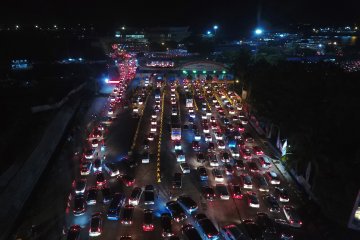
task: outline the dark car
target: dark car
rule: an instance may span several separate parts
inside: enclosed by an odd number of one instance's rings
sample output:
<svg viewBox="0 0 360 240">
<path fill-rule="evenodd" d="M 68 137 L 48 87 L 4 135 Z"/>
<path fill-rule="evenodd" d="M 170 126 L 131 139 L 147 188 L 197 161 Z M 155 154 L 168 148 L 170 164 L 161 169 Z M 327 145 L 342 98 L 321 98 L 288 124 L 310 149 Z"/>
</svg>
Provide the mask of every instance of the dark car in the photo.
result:
<svg viewBox="0 0 360 240">
<path fill-rule="evenodd" d="M 98 191 L 96 187 L 93 187 L 88 190 L 87 199 L 86 198 L 87 205 L 95 205 L 97 201 L 97 195 Z"/>
<path fill-rule="evenodd" d="M 78 225 L 72 225 L 69 229 L 67 236 L 67 240 L 78 240 L 80 239 L 80 235 L 81 227 Z"/>
<path fill-rule="evenodd" d="M 161 216 L 161 221 L 162 233 L 162 237 L 170 237 L 174 235 L 174 233 L 172 231 L 171 218 L 170 214 L 166 213 L 163 213 Z"/>
<path fill-rule="evenodd" d="M 182 188 L 182 174 L 180 173 L 174 173 L 173 180 L 172 188 L 173 188 L 177 189 Z"/>
<path fill-rule="evenodd" d="M 145 186 L 144 195 L 144 204 L 146 205 L 150 205 L 155 203 L 155 197 L 154 186 L 152 185 L 147 185 Z"/>
<path fill-rule="evenodd" d="M 122 216 L 121 222 L 122 224 L 126 224 L 127 225 L 132 224 L 133 214 L 134 210 L 134 206 L 129 204 L 130 205 L 125 205 Z"/>
<path fill-rule="evenodd" d="M 208 146 L 207 151 L 210 152 L 214 152 L 215 150 L 215 146 L 213 142 L 208 142 Z"/>
<path fill-rule="evenodd" d="M 98 187 L 100 187 L 106 184 L 107 181 L 106 180 L 102 172 L 97 172 L 96 175 L 96 183 Z"/>
<path fill-rule="evenodd" d="M 219 238 L 219 233 L 218 231 L 210 219 L 209 220 L 205 214 L 198 214 L 194 216 L 194 218 L 196 223 L 203 232 L 204 234 L 204 238 L 206 239 L 210 239 L 210 240 L 214 239 L 214 240 Z"/>
<path fill-rule="evenodd" d="M 289 195 L 287 189 L 278 187 L 275 187 L 275 193 L 277 197 L 280 202 L 289 202 Z"/>
<path fill-rule="evenodd" d="M 193 141 L 192 143 L 192 147 L 195 151 L 199 151 L 200 150 L 200 146 L 198 141 Z"/>
<path fill-rule="evenodd" d="M 280 211 L 280 206 L 274 195 L 268 194 L 264 196 L 265 203 L 268 207 L 270 212 L 275 212 L 279 213 Z"/>
<path fill-rule="evenodd" d="M 239 159 L 240 160 L 235 160 L 235 168 L 238 170 L 244 170 L 245 169 L 245 165 L 243 161 Z"/>
<path fill-rule="evenodd" d="M 249 163 L 248 161 L 248 166 L 250 171 L 253 172 L 259 172 L 259 169 L 255 161 L 250 161 Z"/>
<path fill-rule="evenodd" d="M 152 210 L 148 209 L 145 209 L 144 212 L 144 220 L 143 224 L 142 228 L 143 226 L 143 231 L 153 231 L 154 229 L 153 217 L 153 213 Z"/>
<path fill-rule="evenodd" d="M 75 196 L 74 200 L 74 204 L 73 211 L 74 215 L 77 216 L 84 214 L 86 210 L 85 204 L 85 200 L 83 196 L 81 195 L 77 195 L 79 196 Z"/>
<path fill-rule="evenodd" d="M 112 199 L 111 195 L 111 191 L 109 187 L 104 187 L 100 190 L 102 191 L 103 201 L 104 204 L 110 203 L 110 202 Z"/>
<path fill-rule="evenodd" d="M 100 236 L 102 233 L 103 223 L 102 216 L 100 212 L 93 214 L 90 221 L 90 225 L 89 236 L 93 237 L 94 236 Z"/>
<path fill-rule="evenodd" d="M 276 233 L 276 228 L 275 223 L 267 214 L 262 212 L 258 212 L 256 215 L 256 222 L 258 225 L 262 230 L 264 235 L 269 236 L 267 237 L 274 236 Z"/>
<path fill-rule="evenodd" d="M 243 221 L 243 225 L 251 240 L 258 240 L 263 239 L 263 237 L 261 229 L 253 220 L 248 219 Z"/>
<path fill-rule="evenodd" d="M 192 240 L 202 240 L 202 238 L 196 229 L 190 224 L 188 224 L 184 225 L 181 229 L 183 234 L 187 239 Z"/>
<path fill-rule="evenodd" d="M 203 195 L 206 200 L 211 201 L 215 200 L 216 195 L 214 189 L 212 187 L 208 186 L 204 186 L 202 189 L 202 191 Z"/>
<path fill-rule="evenodd" d="M 179 222 L 186 219 L 187 217 L 184 211 L 178 202 L 174 201 L 169 201 L 171 202 L 166 203 L 166 207 L 170 212 L 173 219 L 177 222 Z"/>
<path fill-rule="evenodd" d="M 241 199 L 243 198 L 243 194 L 241 189 L 240 186 L 241 185 L 232 185 L 232 187 L 233 195 L 232 195 L 234 199 Z"/>
<path fill-rule="evenodd" d="M 200 165 L 197 169 L 200 177 L 200 181 L 201 180 L 203 181 L 208 179 L 208 175 L 205 167 L 201 166 Z"/>
<path fill-rule="evenodd" d="M 197 210 L 198 208 L 197 204 L 191 197 L 187 196 L 181 196 L 177 198 L 177 202 L 189 213 L 191 213 Z"/>
<path fill-rule="evenodd" d="M 125 186 L 129 187 L 134 185 L 135 181 L 135 178 L 127 174 L 126 174 L 122 176 L 121 179 Z"/>
<path fill-rule="evenodd" d="M 197 162 L 201 163 L 205 163 L 206 159 L 206 155 L 203 153 L 198 153 L 197 156 Z"/>
</svg>

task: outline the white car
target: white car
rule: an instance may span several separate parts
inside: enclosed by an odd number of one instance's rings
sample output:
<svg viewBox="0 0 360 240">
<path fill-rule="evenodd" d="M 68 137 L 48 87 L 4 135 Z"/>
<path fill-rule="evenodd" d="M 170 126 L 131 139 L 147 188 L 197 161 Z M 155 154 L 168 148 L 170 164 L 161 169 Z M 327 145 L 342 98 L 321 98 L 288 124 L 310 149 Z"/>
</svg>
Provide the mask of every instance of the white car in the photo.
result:
<svg viewBox="0 0 360 240">
<path fill-rule="evenodd" d="M 223 182 L 224 180 L 224 179 L 223 175 L 222 175 L 220 170 L 215 168 L 214 170 L 213 168 L 213 172 L 212 170 L 215 180 L 215 182 Z"/>
<path fill-rule="evenodd" d="M 201 118 L 203 119 L 207 119 L 208 116 L 206 114 L 202 114 Z"/>
<path fill-rule="evenodd" d="M 194 138 L 196 142 L 197 141 L 200 141 L 201 139 L 201 135 L 199 134 L 195 134 Z"/>
<path fill-rule="evenodd" d="M 203 128 L 203 132 L 205 133 L 209 133 L 210 131 L 208 127 L 207 126 Z"/>
<path fill-rule="evenodd" d="M 219 163 L 217 159 L 216 158 L 215 156 L 214 158 L 210 159 L 210 166 L 213 167 L 218 167 L 219 165 Z"/>
<path fill-rule="evenodd" d="M 151 132 L 156 132 L 157 131 L 157 127 L 153 125 L 152 125 L 150 129 Z"/>
<path fill-rule="evenodd" d="M 157 114 L 155 113 L 154 112 L 151 116 L 151 118 L 156 119 L 157 118 Z"/>
<path fill-rule="evenodd" d="M 186 174 L 190 173 L 190 168 L 188 164 L 186 163 L 182 163 L 181 162 L 180 167 L 182 171 L 182 173 Z"/>
<path fill-rule="evenodd" d="M 211 116 L 212 114 L 211 110 L 206 110 L 206 114 L 207 116 Z"/>
<path fill-rule="evenodd" d="M 229 114 L 234 115 L 235 113 L 234 109 L 230 109 L 229 112 Z"/>
<path fill-rule="evenodd" d="M 195 118 L 195 114 L 196 113 L 192 112 L 188 115 L 192 118 Z"/>
<path fill-rule="evenodd" d="M 206 134 L 205 135 L 205 141 L 207 142 L 211 142 L 212 140 L 212 138 L 210 134 L 208 133 Z"/>
<path fill-rule="evenodd" d="M 180 142 L 176 142 L 174 146 L 174 150 L 176 151 L 177 150 L 182 150 L 182 146 Z"/>
<path fill-rule="evenodd" d="M 189 109 L 189 113 L 193 113 L 194 111 L 194 110 L 191 106 Z"/>
<path fill-rule="evenodd" d="M 111 115 L 114 113 L 112 108 L 109 108 L 108 110 L 108 114 Z"/>
<path fill-rule="evenodd" d="M 173 110 L 172 111 L 172 116 L 177 116 L 177 110 L 175 109 Z"/>
<path fill-rule="evenodd" d="M 138 113 L 139 111 L 140 110 L 136 107 L 134 107 L 133 110 L 134 113 Z"/>
<path fill-rule="evenodd" d="M 235 148 L 230 148 L 230 152 L 233 158 L 234 157 L 235 158 L 240 157 L 239 151 Z"/>
<path fill-rule="evenodd" d="M 278 176 L 275 172 L 271 171 L 269 172 L 267 172 L 266 175 L 269 180 L 271 184 L 275 185 L 279 185 L 280 184 L 280 180 Z"/>
<path fill-rule="evenodd" d="M 142 155 L 142 163 L 149 163 L 150 162 L 149 159 L 150 159 L 149 154 L 150 153 L 146 152 Z"/>
<path fill-rule="evenodd" d="M 177 162 L 184 162 L 186 161 L 184 153 L 182 150 L 177 150 L 176 152 L 176 156 Z"/>
<path fill-rule="evenodd" d="M 223 140 L 223 135 L 221 133 L 217 132 L 214 133 L 216 140 Z"/>
</svg>

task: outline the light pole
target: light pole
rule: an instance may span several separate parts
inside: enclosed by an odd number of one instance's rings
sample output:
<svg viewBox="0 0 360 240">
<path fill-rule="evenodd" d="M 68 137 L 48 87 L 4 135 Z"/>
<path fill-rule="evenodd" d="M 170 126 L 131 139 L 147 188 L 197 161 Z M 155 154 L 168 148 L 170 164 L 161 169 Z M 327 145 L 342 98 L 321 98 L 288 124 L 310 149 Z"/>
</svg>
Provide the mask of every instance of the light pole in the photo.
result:
<svg viewBox="0 0 360 240">
<path fill-rule="evenodd" d="M 263 33 L 263 29 L 261 28 L 256 28 L 254 32 L 255 34 L 255 36 L 259 37 L 260 39 L 260 37 Z M 257 39 L 255 53 L 255 63 L 257 59 L 257 54 L 259 41 L 258 40 L 259 40 L 257 37 L 256 41 Z"/>
</svg>

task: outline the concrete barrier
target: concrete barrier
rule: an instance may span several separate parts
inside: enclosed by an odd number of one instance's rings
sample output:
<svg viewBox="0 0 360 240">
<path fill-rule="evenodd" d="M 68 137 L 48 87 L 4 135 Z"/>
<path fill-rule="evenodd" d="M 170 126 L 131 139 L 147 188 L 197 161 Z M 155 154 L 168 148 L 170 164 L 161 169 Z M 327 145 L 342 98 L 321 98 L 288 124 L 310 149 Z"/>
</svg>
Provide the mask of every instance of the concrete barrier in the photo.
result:
<svg viewBox="0 0 360 240">
<path fill-rule="evenodd" d="M 37 183 L 57 147 L 63 136 L 63 134 L 79 105 L 80 101 L 72 98 L 73 103 L 65 105 L 57 114 L 54 119 L 47 128 L 40 142 L 33 152 L 6 187 L 0 197 L 0 240 L 8 240 L 13 226 L 21 211 Z"/>
</svg>

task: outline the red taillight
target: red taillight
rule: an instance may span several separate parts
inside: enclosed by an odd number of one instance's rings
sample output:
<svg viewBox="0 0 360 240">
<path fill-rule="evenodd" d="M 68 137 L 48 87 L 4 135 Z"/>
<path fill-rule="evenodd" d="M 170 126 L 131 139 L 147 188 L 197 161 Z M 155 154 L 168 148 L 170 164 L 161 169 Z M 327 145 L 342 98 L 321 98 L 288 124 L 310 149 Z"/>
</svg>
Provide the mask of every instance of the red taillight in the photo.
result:
<svg viewBox="0 0 360 240">
<path fill-rule="evenodd" d="M 300 221 L 299 224 L 302 225 L 302 221 Z"/>
<path fill-rule="evenodd" d="M 295 222 L 292 220 L 290 220 L 290 223 L 293 224 Z"/>
</svg>

